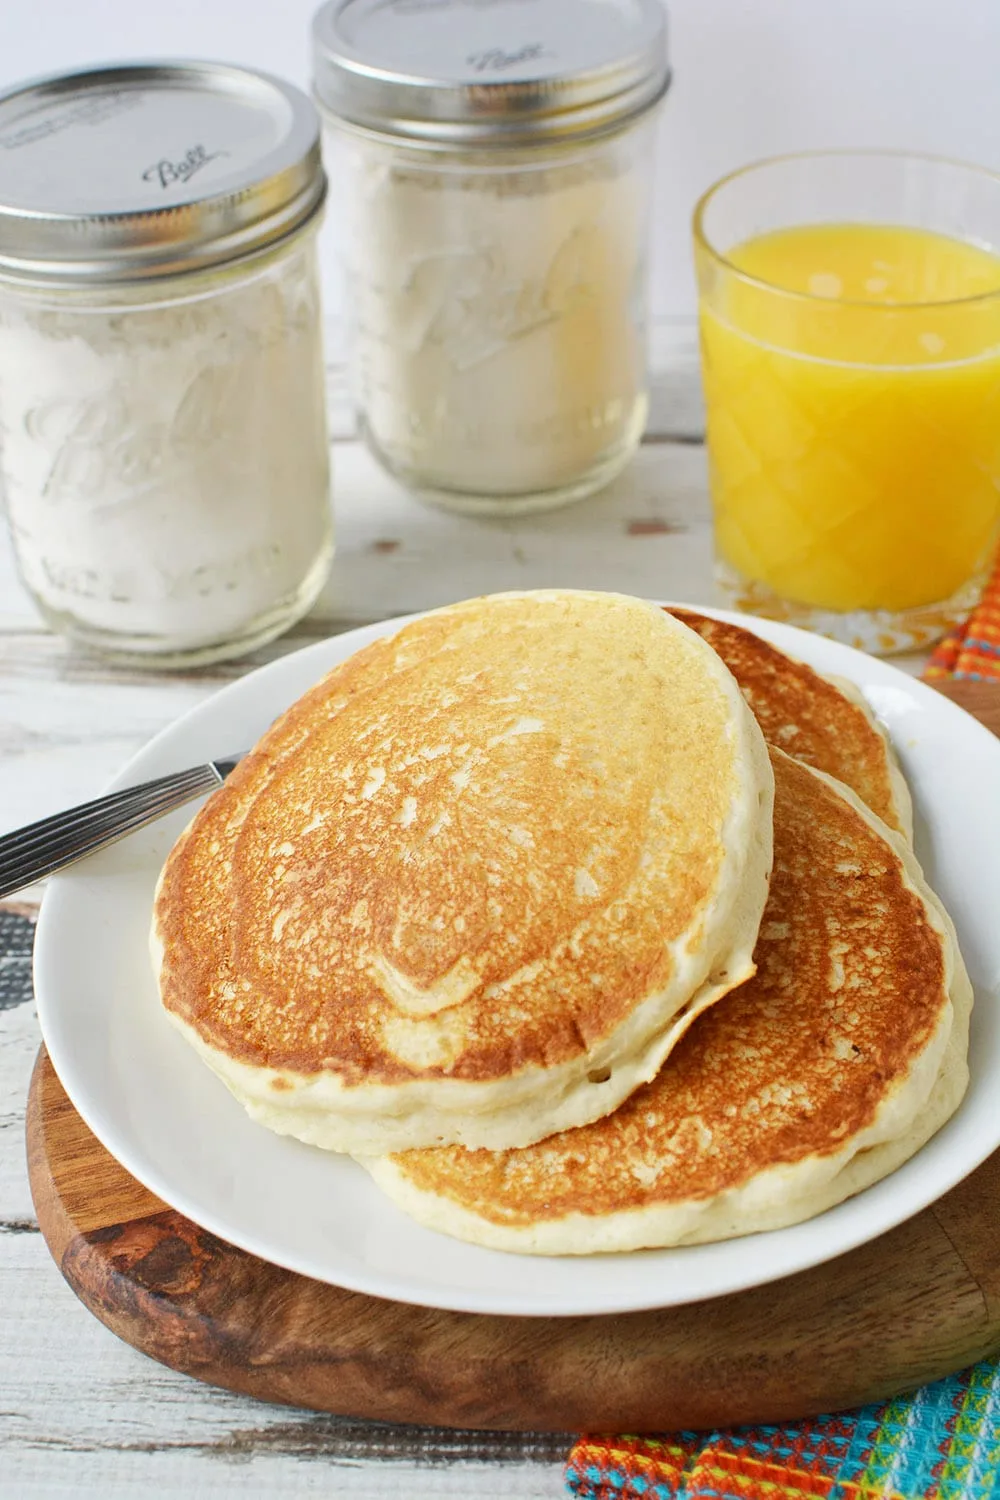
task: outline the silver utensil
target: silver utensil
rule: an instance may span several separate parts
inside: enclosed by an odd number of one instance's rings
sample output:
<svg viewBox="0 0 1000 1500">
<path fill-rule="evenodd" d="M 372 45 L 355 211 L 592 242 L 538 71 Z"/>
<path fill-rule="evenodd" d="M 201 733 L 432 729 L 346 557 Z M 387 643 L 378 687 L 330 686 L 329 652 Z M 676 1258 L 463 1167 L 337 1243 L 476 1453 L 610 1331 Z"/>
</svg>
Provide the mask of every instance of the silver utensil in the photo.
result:
<svg viewBox="0 0 1000 1500">
<path fill-rule="evenodd" d="M 146 825 L 187 802 L 221 785 L 243 756 L 237 755 L 171 774 L 95 799 L 0 837 L 0 898 L 5 897 Z"/>
</svg>

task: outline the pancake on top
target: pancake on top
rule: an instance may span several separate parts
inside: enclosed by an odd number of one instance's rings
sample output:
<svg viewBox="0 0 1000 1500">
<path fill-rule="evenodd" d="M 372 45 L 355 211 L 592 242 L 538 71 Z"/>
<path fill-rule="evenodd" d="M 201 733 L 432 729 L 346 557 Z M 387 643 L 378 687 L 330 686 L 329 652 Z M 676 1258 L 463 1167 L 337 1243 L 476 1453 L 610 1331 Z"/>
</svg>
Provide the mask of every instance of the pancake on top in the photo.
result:
<svg viewBox="0 0 1000 1500">
<path fill-rule="evenodd" d="M 697 1019 L 671 1053 L 658 1076 L 608 1117 L 525 1148 L 500 1152 L 436 1149 L 364 1161 L 377 1182 L 402 1208 L 432 1228 L 496 1249 L 542 1254 L 577 1254 L 695 1243 L 790 1225 L 819 1213 L 888 1174 L 920 1148 L 957 1108 L 967 1085 L 968 1023 L 973 996 L 950 919 L 926 884 L 908 846 L 842 785 L 775 750 L 774 874 L 757 948 L 757 976 Z"/>
<path fill-rule="evenodd" d="M 155 900 L 153 944 L 162 1002 L 171 1019 L 257 1121 L 331 1150 L 374 1154 L 451 1142 L 477 1147 L 521 1146 L 605 1115 L 651 1077 L 695 1014 L 748 978 L 771 865 L 773 776 L 761 733 L 728 669 L 698 635 L 651 604 L 617 595 L 555 590 L 474 599 L 427 615 L 338 665 L 279 719 L 198 814 L 167 859 Z"/>
</svg>

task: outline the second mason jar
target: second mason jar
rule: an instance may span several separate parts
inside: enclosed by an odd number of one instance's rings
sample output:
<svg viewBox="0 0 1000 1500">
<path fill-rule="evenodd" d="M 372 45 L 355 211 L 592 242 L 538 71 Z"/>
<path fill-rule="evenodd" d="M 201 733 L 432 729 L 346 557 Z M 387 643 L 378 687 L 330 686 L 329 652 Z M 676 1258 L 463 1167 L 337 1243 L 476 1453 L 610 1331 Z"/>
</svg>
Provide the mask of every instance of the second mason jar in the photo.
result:
<svg viewBox="0 0 1000 1500">
<path fill-rule="evenodd" d="M 543 509 L 579 498 L 606 484 L 628 462 L 643 432 L 647 410 L 645 314 L 646 250 L 653 112 L 669 81 L 661 0 L 635 0 L 627 9 L 599 0 L 533 0 L 532 5 L 480 5 L 467 0 L 329 0 L 314 20 L 314 89 L 327 123 L 327 155 L 341 192 L 341 248 L 346 272 L 354 393 L 365 438 L 380 462 L 422 497 L 452 510 L 496 515 Z"/>
</svg>

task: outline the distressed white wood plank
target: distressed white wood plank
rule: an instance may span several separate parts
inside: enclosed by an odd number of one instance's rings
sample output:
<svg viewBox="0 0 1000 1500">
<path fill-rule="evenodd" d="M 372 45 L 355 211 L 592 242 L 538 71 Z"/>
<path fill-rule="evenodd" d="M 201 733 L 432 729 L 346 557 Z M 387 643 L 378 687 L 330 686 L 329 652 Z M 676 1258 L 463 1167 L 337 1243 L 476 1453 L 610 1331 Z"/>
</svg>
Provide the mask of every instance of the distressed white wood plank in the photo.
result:
<svg viewBox="0 0 1000 1500">
<path fill-rule="evenodd" d="M 241 1453 L 204 1458 L 181 1452 L 160 1450 L 144 1453 L 33 1454 L 0 1480 L 1 1500 L 105 1500 L 105 1496 L 133 1500 L 140 1495 L 156 1496 L 156 1500 L 223 1500 L 290 1500 L 313 1496 L 331 1500 L 486 1500 L 567 1500 L 559 1466 L 512 1466 L 480 1468 L 464 1464 L 428 1468 L 380 1463 L 354 1467 L 322 1458 L 318 1460 L 247 1458 Z"/>
<path fill-rule="evenodd" d="M 60 1494 L 139 1493 L 139 1484 L 152 1485 L 155 1495 L 182 1495 L 193 1486 L 196 1495 L 293 1496 L 313 1494 L 498 1497 L 559 1495 L 561 1462 L 570 1441 L 565 1435 L 454 1434 L 445 1430 L 381 1426 L 264 1404 L 209 1387 L 158 1365 L 121 1343 L 88 1313 L 62 1281 L 38 1233 L 0 1236 L 0 1304 L 6 1309 L 0 1349 L 0 1495 Z"/>
<path fill-rule="evenodd" d="M 557 1464 L 569 1447 L 568 1435 L 487 1433 L 369 1423 L 263 1403 L 215 1388 L 152 1361 L 118 1340 L 78 1302 L 50 1259 L 40 1233 L 0 1240 L 0 1285 L 5 1288 L 6 1332 L 0 1352 L 0 1386 L 6 1418 L 0 1425 L 0 1475 L 6 1471 L 9 1455 L 47 1447 L 65 1452 L 143 1452 L 154 1448 L 224 1459 L 263 1456 L 309 1460 L 326 1458 L 354 1464 L 376 1454 L 381 1462 L 427 1466 L 474 1459 L 479 1464 Z"/>
<path fill-rule="evenodd" d="M 147 682 L 64 680 L 65 648 L 51 636 L 0 638 L 0 833 L 98 794 L 109 777 L 138 747 L 169 722 L 215 690 L 215 681 L 157 678 Z"/>
<path fill-rule="evenodd" d="M 25 1003 L 13 1008 L 0 1011 L 0 1242 L 27 1232 L 37 1224 L 28 1183 L 24 1139 L 24 1113 L 29 1081 L 40 1039 L 33 1003 Z M 0 1314 L 0 1362 L 8 1343 L 6 1314 Z M 8 1306 L 0 1292 L 0 1309 Z M 0 1376 L 0 1391 L 4 1383 Z"/>
<path fill-rule="evenodd" d="M 673 596 L 708 603 L 717 598 L 712 578 L 710 524 L 706 493 L 705 454 L 699 445 L 644 445 L 626 472 L 600 494 L 563 509 L 535 516 L 495 519 L 456 517 L 420 504 L 380 471 L 360 444 L 338 448 L 334 482 L 337 547 L 332 575 L 309 623 L 345 625 L 431 607 L 463 597 L 509 589 L 563 586 L 606 589 L 651 596 Z"/>
</svg>

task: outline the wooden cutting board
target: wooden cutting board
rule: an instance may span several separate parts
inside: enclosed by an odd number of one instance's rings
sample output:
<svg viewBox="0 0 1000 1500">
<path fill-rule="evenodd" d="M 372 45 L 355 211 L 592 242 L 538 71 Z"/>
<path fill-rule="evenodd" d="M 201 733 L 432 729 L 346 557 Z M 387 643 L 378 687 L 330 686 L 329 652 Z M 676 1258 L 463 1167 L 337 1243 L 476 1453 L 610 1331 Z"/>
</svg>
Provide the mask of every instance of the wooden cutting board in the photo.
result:
<svg viewBox="0 0 1000 1500">
<path fill-rule="evenodd" d="M 58 1266 L 83 1303 L 122 1339 L 162 1363 L 211 1383 L 268 1400 L 358 1417 L 466 1428 L 645 1431 L 785 1420 L 884 1399 L 964 1366 L 1000 1348 L 1000 1151 L 941 1201 L 886 1236 L 817 1268 L 748 1292 L 680 1308 L 593 1318 L 506 1318 L 437 1311 L 366 1297 L 286 1272 L 231 1246 L 170 1209 L 131 1178 L 101 1146 L 73 1109 L 43 1049 L 34 1068 L 27 1113 L 29 1173 L 40 1226 Z M 985 684 L 954 684 L 947 692 L 1000 735 L 1000 690 Z"/>
</svg>

